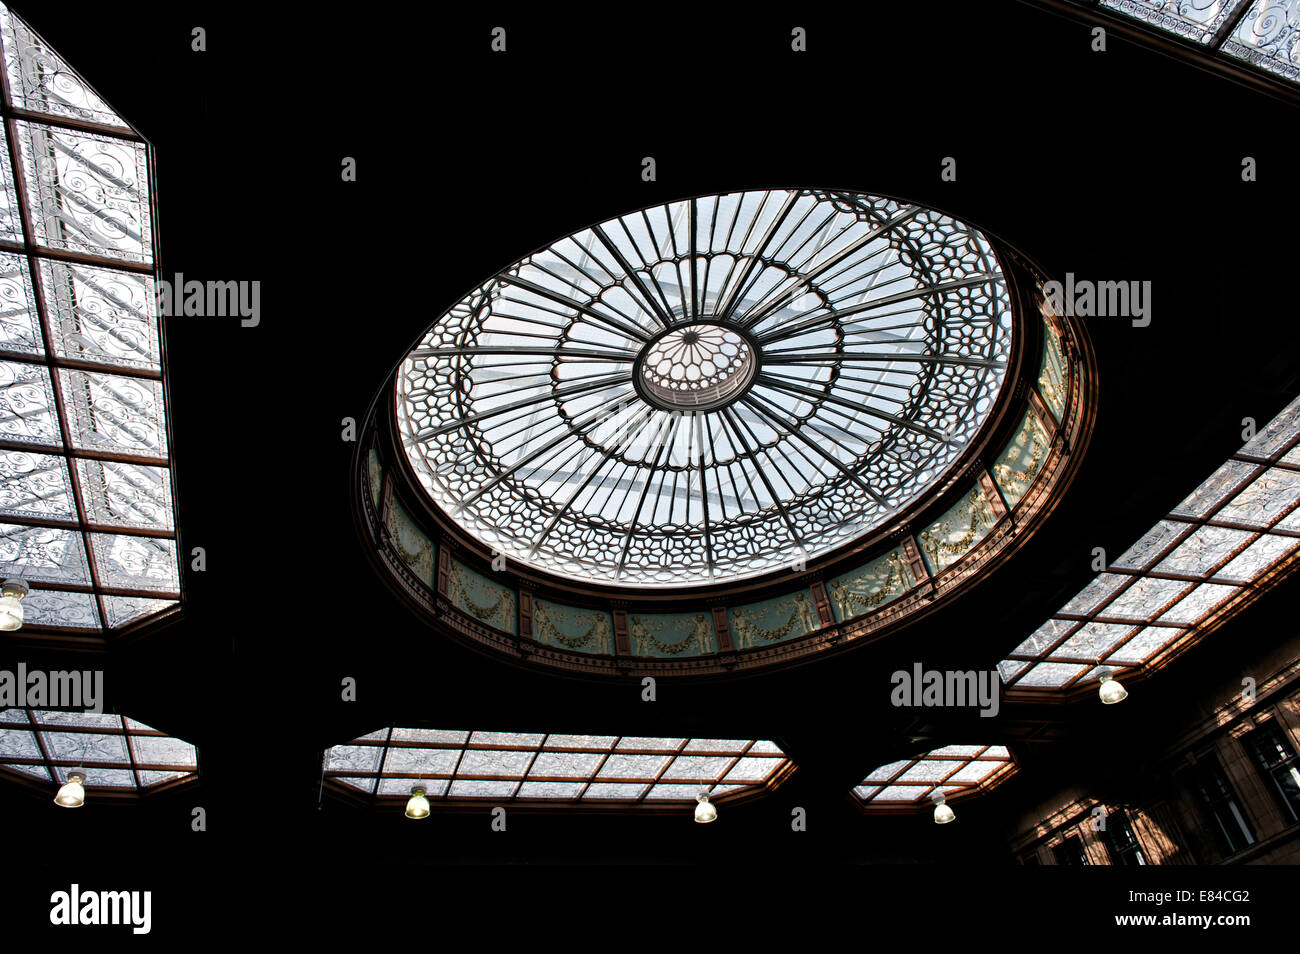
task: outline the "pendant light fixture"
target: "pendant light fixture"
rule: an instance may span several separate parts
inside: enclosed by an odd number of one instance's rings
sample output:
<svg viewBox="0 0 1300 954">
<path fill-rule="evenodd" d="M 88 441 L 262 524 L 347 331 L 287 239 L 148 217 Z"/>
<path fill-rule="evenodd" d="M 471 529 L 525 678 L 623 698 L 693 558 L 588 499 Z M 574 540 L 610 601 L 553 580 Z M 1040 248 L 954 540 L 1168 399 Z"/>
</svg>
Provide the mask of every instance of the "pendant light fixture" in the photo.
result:
<svg viewBox="0 0 1300 954">
<path fill-rule="evenodd" d="M 717 816 L 717 811 L 715 806 L 711 804 L 707 791 L 701 791 L 697 797 L 697 804 L 694 811 L 694 822 L 703 824 L 710 823 L 716 820 Z"/>
<path fill-rule="evenodd" d="M 29 591 L 28 585 L 20 579 L 9 579 L 0 584 L 0 627 L 0 631 L 14 631 L 20 629 L 23 623 L 24 615 L 22 601 Z"/>
<path fill-rule="evenodd" d="M 934 817 L 935 824 L 947 824 L 955 820 L 955 812 L 946 803 L 946 798 L 942 792 L 932 795 L 932 800 L 935 804 Z"/>
<path fill-rule="evenodd" d="M 428 817 L 430 813 L 430 805 L 426 795 L 425 787 L 418 785 L 412 788 L 412 793 L 406 805 L 405 816 L 412 819 L 422 819 Z"/>
<path fill-rule="evenodd" d="M 1125 688 L 1113 677 L 1113 671 L 1108 667 L 1102 667 L 1099 673 L 1099 695 L 1103 704 L 1111 705 L 1122 701 L 1129 695 Z"/>
<path fill-rule="evenodd" d="M 54 801 L 59 807 L 72 808 L 83 807 L 85 799 L 85 790 L 83 784 L 87 776 L 85 770 L 81 768 L 71 770 L 68 774 L 68 779 L 59 789 Z"/>
</svg>

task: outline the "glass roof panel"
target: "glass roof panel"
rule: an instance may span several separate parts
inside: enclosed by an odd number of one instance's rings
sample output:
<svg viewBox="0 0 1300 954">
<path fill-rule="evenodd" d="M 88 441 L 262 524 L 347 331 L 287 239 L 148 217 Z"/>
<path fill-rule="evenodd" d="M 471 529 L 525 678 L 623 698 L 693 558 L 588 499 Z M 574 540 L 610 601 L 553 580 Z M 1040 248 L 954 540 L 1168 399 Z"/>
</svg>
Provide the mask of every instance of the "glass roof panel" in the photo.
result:
<svg viewBox="0 0 1300 954">
<path fill-rule="evenodd" d="M 64 783 L 73 768 L 85 768 L 87 788 L 111 788 L 139 793 L 164 782 L 196 776 L 198 765 L 197 749 L 189 743 L 168 736 L 147 725 L 110 713 L 71 712 L 54 710 L 12 709 L 0 712 L 0 724 L 22 723 L 28 728 L 0 728 L 0 775 L 7 771 Z M 90 599 L 89 594 L 64 594 Z"/>
<path fill-rule="evenodd" d="M 170 539 L 93 533 L 88 535 L 93 545 L 97 572 L 101 584 L 106 587 L 176 593 L 179 587 L 175 541 Z"/>
<path fill-rule="evenodd" d="M 16 122 L 34 242 L 50 249 L 144 264 L 153 262 L 147 151 L 143 143 L 24 121 Z"/>
<path fill-rule="evenodd" d="M 704 789 L 717 795 L 758 792 L 791 764 L 776 744 L 762 740 L 674 739 L 576 735 L 556 735 L 393 728 L 390 744 L 388 730 L 381 730 L 328 749 L 324 756 L 325 777 L 370 794 L 369 780 L 380 780 L 373 793 L 380 798 L 406 798 L 415 784 L 424 785 L 430 798 L 493 797 L 521 800 L 664 800 L 690 802 Z"/>
<path fill-rule="evenodd" d="M 31 355 L 41 355 L 45 350 L 31 287 L 31 278 L 26 259 L 14 253 L 0 251 L 0 351 L 13 352 Z M 3 210 L 0 208 L 0 237 L 4 237 Z M 5 164 L 0 160 L 0 168 Z"/>
<path fill-rule="evenodd" d="M 160 381 L 62 368 L 59 372 L 64 397 L 69 413 L 73 445 L 79 449 L 163 459 L 167 453 L 165 425 L 162 418 L 162 391 Z"/>
<path fill-rule="evenodd" d="M 158 315 L 154 281 L 152 277 L 109 269 L 47 259 L 38 262 L 46 308 L 49 312 L 56 351 L 61 357 L 122 368 L 159 370 Z"/>
<path fill-rule="evenodd" d="M 1294 82 L 1300 81 L 1300 0 L 1255 0 L 1221 49 L 1228 54 Z"/>
<path fill-rule="evenodd" d="M 519 261 L 473 291 L 441 318 L 404 362 L 397 391 L 397 417 L 412 468 L 433 500 L 481 542 L 523 565 L 593 582 L 664 586 L 740 580 L 822 554 L 877 527 L 939 480 L 981 428 L 1002 385 L 1012 338 L 1007 287 L 992 248 L 980 232 L 931 210 L 853 193 L 775 190 L 701 197 L 635 212 L 577 232 Z"/>
<path fill-rule="evenodd" d="M 1079 667 L 1079 659 L 1091 658 L 1109 665 L 1132 666 L 1148 663 L 1166 648 L 1186 644 L 1187 626 L 1200 627 L 1215 610 L 1241 593 L 1242 588 L 1294 557 L 1300 540 L 1267 530 L 1300 531 L 1300 472 L 1272 464 L 1293 456 L 1300 447 L 1300 398 L 1295 399 L 1164 519 L 1160 521 L 1112 566 L 1121 572 L 1102 572 L 1059 612 L 1086 617 L 1078 631 L 1062 641 L 1073 622 L 1052 618 L 1017 646 L 1010 655 L 1044 661 L 1031 667 L 1025 660 L 1007 659 L 998 664 L 1002 680 L 1014 686 L 1064 687 L 1086 669 L 1082 682 L 1099 677 L 1096 667 Z M 1131 635 L 1133 627 L 1094 621 L 1098 618 L 1160 623 Z M 1167 579 L 1164 575 L 1190 578 L 1183 580 Z M 1128 588 L 1112 598 L 1122 585 Z"/>
<path fill-rule="evenodd" d="M 1007 749 L 1001 746 L 963 745 L 950 745 L 918 756 L 881 766 L 872 771 L 853 791 L 855 796 L 869 808 L 872 804 L 917 802 L 922 809 L 929 808 L 931 794 L 942 792 L 947 796 L 965 796 L 1000 783 L 1014 771 L 1014 763 Z M 884 786 L 869 784 L 883 781 L 893 782 Z"/>
<path fill-rule="evenodd" d="M 1161 29 L 1203 44 L 1208 44 L 1231 13 L 1244 0 L 1102 0 L 1102 5 L 1150 24 Z"/>
<path fill-rule="evenodd" d="M 97 630 L 102 625 L 94 596 L 90 593 L 44 590 L 33 588 L 23 600 L 24 621 L 26 625 L 37 624 L 60 627 Z"/>
<path fill-rule="evenodd" d="M 89 521 L 95 524 L 156 530 L 171 530 L 173 525 L 171 481 L 170 472 L 164 468 L 126 462 L 77 459 L 77 467 L 82 503 Z"/>
<path fill-rule="evenodd" d="M 0 361 L 0 437 L 6 440 L 36 445 L 58 446 L 61 442 L 57 420 L 54 411 L 55 403 L 49 371 L 41 366 L 4 361 Z"/>
<path fill-rule="evenodd" d="M 72 530 L 50 527 L 13 525 L 0 523 L 0 576 L 24 579 L 30 583 L 39 582 L 87 584 L 91 581 L 81 534 Z"/>
<path fill-rule="evenodd" d="M 67 119 L 82 120 L 125 129 L 129 127 L 68 65 L 59 55 L 22 21 L 0 5 L 0 34 L 3 40 L 5 65 L 14 106 Z"/>
<path fill-rule="evenodd" d="M 0 125 L 0 240 L 12 241 L 18 250 L 0 250 L 0 438 L 10 446 L 0 452 L 0 516 L 46 525 L 10 534 L 0 548 L 9 575 L 70 586 L 74 591 L 57 598 L 47 587 L 31 597 L 23 629 L 37 633 L 114 628 L 174 610 L 178 601 L 103 594 L 104 588 L 142 589 L 179 596 L 180 575 L 175 543 L 175 503 L 169 469 L 160 323 L 153 268 L 155 258 L 149 147 L 37 34 L 0 4 L 0 34 L 11 122 Z M 14 444 L 30 445 L 30 453 L 14 451 Z M 23 176 L 14 174 L 14 150 Z"/>
<path fill-rule="evenodd" d="M 65 457 L 24 451 L 0 451 L 0 514 L 22 516 L 31 518 L 44 517 L 61 521 L 76 520 L 75 506 Z"/>
</svg>

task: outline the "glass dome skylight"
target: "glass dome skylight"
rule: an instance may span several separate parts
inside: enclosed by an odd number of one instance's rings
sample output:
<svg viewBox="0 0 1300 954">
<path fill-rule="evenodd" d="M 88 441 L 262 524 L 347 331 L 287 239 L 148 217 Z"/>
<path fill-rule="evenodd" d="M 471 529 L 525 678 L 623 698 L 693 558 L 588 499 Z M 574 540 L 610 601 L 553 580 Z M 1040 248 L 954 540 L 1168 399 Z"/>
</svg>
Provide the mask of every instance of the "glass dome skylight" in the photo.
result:
<svg viewBox="0 0 1300 954">
<path fill-rule="evenodd" d="M 404 449 L 425 491 L 448 516 L 487 547 L 522 565 L 581 581 L 622 585 L 675 586 L 736 581 L 811 561 L 882 526 L 938 481 L 976 438 L 994 406 L 1011 353 L 1012 321 L 1006 283 L 991 245 L 979 231 L 931 209 L 853 192 L 775 190 L 706 196 L 636 211 L 570 235 L 522 259 L 474 289 L 435 322 L 398 371 L 395 412 Z"/>
</svg>

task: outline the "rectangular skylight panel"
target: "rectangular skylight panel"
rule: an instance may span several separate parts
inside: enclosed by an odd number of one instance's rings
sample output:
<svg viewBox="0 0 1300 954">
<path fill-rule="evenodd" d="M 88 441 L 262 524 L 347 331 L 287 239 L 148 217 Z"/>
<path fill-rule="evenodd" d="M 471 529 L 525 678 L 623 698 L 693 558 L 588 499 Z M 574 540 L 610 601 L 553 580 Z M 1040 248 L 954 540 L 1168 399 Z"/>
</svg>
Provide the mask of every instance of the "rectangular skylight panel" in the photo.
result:
<svg viewBox="0 0 1300 954">
<path fill-rule="evenodd" d="M 1122 585 L 1128 581 L 1131 577 L 1110 573 L 1102 573 L 1093 580 L 1059 611 L 1060 615 L 1084 615 L 1092 612 Z"/>
<path fill-rule="evenodd" d="M 389 747 L 385 756 L 383 772 L 390 774 L 413 774 L 450 776 L 455 772 L 461 751 L 454 749 L 438 749 L 418 747 Z"/>
<path fill-rule="evenodd" d="M 166 468 L 123 462 L 78 459 L 76 463 L 83 505 L 88 521 L 97 524 L 155 530 L 171 530 L 173 526 L 173 507 L 170 472 Z"/>
<path fill-rule="evenodd" d="M 1000 764 L 991 762 L 971 762 L 946 779 L 948 784 L 977 784 L 999 769 Z"/>
<path fill-rule="evenodd" d="M 163 419 L 162 382 L 102 373 L 63 368 L 60 372 L 60 380 L 74 445 L 81 449 L 163 459 L 167 456 L 166 428 Z"/>
<path fill-rule="evenodd" d="M 1266 471 L 1244 488 L 1226 505 L 1215 514 L 1214 520 L 1265 528 L 1275 521 L 1300 499 L 1300 472 L 1275 467 Z"/>
<path fill-rule="evenodd" d="M 1157 652 L 1180 637 L 1186 631 L 1178 628 L 1150 626 L 1142 630 L 1116 650 L 1105 662 L 1112 663 L 1137 664 L 1147 661 Z"/>
<path fill-rule="evenodd" d="M 533 757 L 532 751 L 484 750 L 468 749 L 464 752 L 457 772 L 458 776 L 474 776 L 483 775 L 494 776 L 523 777 L 527 772 Z"/>
<path fill-rule="evenodd" d="M 66 460 L 61 456 L 38 453 L 34 451 L 9 451 L 0 451 L 0 514 L 25 516 L 31 518 L 44 517 L 62 521 L 75 521 L 76 514 Z"/>
<path fill-rule="evenodd" d="M 452 782 L 447 795 L 452 798 L 507 798 L 512 797 L 519 783 L 513 780 L 506 781 L 457 779 Z"/>
<path fill-rule="evenodd" d="M 1160 618 L 1160 622 L 1187 624 L 1195 623 L 1229 599 L 1241 592 L 1237 587 L 1207 583 L 1199 586 Z"/>
<path fill-rule="evenodd" d="M 1108 651 L 1133 630 L 1133 626 L 1126 624 L 1098 623 L 1090 623 L 1085 625 L 1052 653 L 1054 657 L 1071 658 L 1096 658 Z"/>
<path fill-rule="evenodd" d="M 972 757 L 979 754 L 985 747 L 977 745 L 949 745 L 936 750 L 929 754 L 933 757 Z"/>
<path fill-rule="evenodd" d="M 1227 54 L 1292 81 L 1300 81 L 1300 0 L 1256 0 L 1221 48 Z"/>
<path fill-rule="evenodd" d="M 157 305 L 154 279 L 150 276 L 47 259 L 39 261 L 39 273 L 56 353 L 61 357 L 108 366 L 156 371 L 160 368 Z"/>
<path fill-rule="evenodd" d="M 1257 465 L 1235 460 L 1230 460 L 1220 467 L 1171 513 L 1176 516 L 1203 518 L 1212 510 L 1231 496 L 1258 469 Z"/>
<path fill-rule="evenodd" d="M 874 770 L 866 777 L 865 781 L 872 782 L 881 782 L 891 780 L 909 764 L 910 760 L 905 759 L 883 765 Z"/>
<path fill-rule="evenodd" d="M 101 585 L 110 588 L 132 589 L 176 593 L 179 588 L 179 572 L 174 540 L 160 538 L 94 533 L 89 535 L 95 555 L 97 574 Z"/>
<path fill-rule="evenodd" d="M 129 759 L 124 736 L 115 734 L 97 734 L 42 730 L 40 734 L 45 747 L 53 761 L 71 761 L 75 764 L 94 762 L 127 763 Z"/>
<path fill-rule="evenodd" d="M 33 588 L 23 600 L 24 626 L 45 626 L 95 630 L 100 629 L 100 618 L 94 595 L 89 593 L 47 590 Z"/>
<path fill-rule="evenodd" d="M 109 768 L 87 767 L 85 785 L 89 787 L 98 786 L 117 788 L 136 788 L 136 774 L 128 768 Z"/>
<path fill-rule="evenodd" d="M 49 370 L 42 366 L 0 360 L 0 439 L 36 445 L 57 446 L 62 443 L 55 410 L 56 406 Z"/>
<path fill-rule="evenodd" d="M 1219 28 L 1238 5 L 1249 0 L 1102 0 L 1102 5 L 1125 15 L 1142 21 L 1160 29 L 1202 44 L 1210 43 Z"/>
<path fill-rule="evenodd" d="M 1249 532 L 1221 527 L 1202 526 L 1197 529 L 1155 567 L 1155 572 L 1193 576 L 1204 576 L 1215 566 L 1227 559 L 1233 552 L 1246 544 L 1252 536 Z"/>
<path fill-rule="evenodd" d="M 331 772 L 364 773 L 377 773 L 380 768 L 381 757 L 384 750 L 382 746 L 337 745 L 330 748 L 327 753 L 326 770 Z"/>
<path fill-rule="evenodd" d="M 583 794 L 583 799 L 638 799 L 647 786 L 643 783 L 591 783 Z"/>
<path fill-rule="evenodd" d="M 1031 687 L 1058 688 L 1064 685 L 1075 677 L 1082 674 L 1089 667 L 1067 663 L 1040 663 L 1017 681 L 1016 687 Z"/>
<path fill-rule="evenodd" d="M 0 730 L 0 760 L 8 758 L 28 758 L 39 759 L 43 757 L 35 736 L 31 731 L 16 729 L 6 728 Z"/>
<path fill-rule="evenodd" d="M 1300 539 L 1269 534 L 1265 534 L 1215 574 L 1215 579 L 1228 580 L 1245 583 L 1254 580 L 1258 575 L 1289 554 L 1300 544 Z"/>
<path fill-rule="evenodd" d="M 688 779 L 713 781 L 719 778 L 728 768 L 734 760 L 731 756 L 682 756 L 677 757 L 662 775 L 663 780 L 668 781 Z"/>
<path fill-rule="evenodd" d="M 549 781 L 545 782 L 523 782 L 515 797 L 522 799 L 577 799 L 581 794 L 584 787 L 584 782 L 562 782 Z"/>
<path fill-rule="evenodd" d="M 529 775 L 535 777 L 586 779 L 594 775 L 601 764 L 604 754 L 597 752 L 569 753 L 544 751 L 534 760 Z"/>
<path fill-rule="evenodd" d="M 914 783 L 936 783 L 942 781 L 958 767 L 959 763 L 945 760 L 923 760 L 912 766 L 897 779 L 897 784 Z"/>
<path fill-rule="evenodd" d="M 1189 588 L 1191 584 L 1179 581 L 1150 578 L 1141 578 L 1099 613 L 1103 616 L 1145 622 Z"/>
<path fill-rule="evenodd" d="M 194 746 L 179 739 L 156 736 L 130 736 L 130 744 L 136 766 L 181 766 L 193 769 L 197 767 L 197 751 Z"/>
<path fill-rule="evenodd" d="M 1013 650 L 1013 655 L 1022 656 L 1041 656 L 1074 626 L 1078 625 L 1076 621 L 1055 619 L 1050 619 Z"/>
<path fill-rule="evenodd" d="M 619 755 L 615 754 L 607 759 L 599 774 L 600 778 L 616 778 L 647 779 L 656 777 L 669 761 L 669 757 L 660 755 Z"/>
<path fill-rule="evenodd" d="M 31 289 L 30 271 L 26 258 L 10 252 L 0 252 L 0 351 L 16 352 L 35 356 L 44 354 L 44 343 Z M 5 231 L 4 186 L 0 183 L 0 238 L 6 238 Z M 7 168 L 8 163 L 0 159 L 0 167 Z"/>
<path fill-rule="evenodd" d="M 1146 570 L 1157 556 L 1193 527 L 1189 524 L 1170 520 L 1162 520 L 1111 565 L 1116 569 Z"/>
<path fill-rule="evenodd" d="M 23 526 L 0 523 L 0 575 L 25 579 L 30 584 L 42 582 L 72 583 L 86 585 L 90 583 L 89 571 L 81 534 L 76 531 L 51 527 Z"/>
<path fill-rule="evenodd" d="M 654 752 L 675 752 L 689 740 L 681 738 L 623 737 L 615 748 L 622 750 L 638 750 Z"/>
<path fill-rule="evenodd" d="M 927 793 L 929 787 L 919 786 L 906 786 L 892 785 L 884 788 L 874 797 L 874 801 L 910 802 L 918 800 Z"/>
<path fill-rule="evenodd" d="M 146 147 L 139 143 L 18 120 L 17 126 L 35 243 L 53 249 L 152 265 L 152 232 L 149 211 L 148 165 Z"/>
<path fill-rule="evenodd" d="M 117 714 L 54 710 L 34 710 L 34 720 L 37 725 L 56 727 L 86 727 L 122 731 L 122 720 Z"/>
<path fill-rule="evenodd" d="M 688 753 L 703 752 L 713 752 L 739 754 L 744 751 L 749 744 L 748 740 L 724 739 L 691 739 L 683 751 Z"/>
</svg>

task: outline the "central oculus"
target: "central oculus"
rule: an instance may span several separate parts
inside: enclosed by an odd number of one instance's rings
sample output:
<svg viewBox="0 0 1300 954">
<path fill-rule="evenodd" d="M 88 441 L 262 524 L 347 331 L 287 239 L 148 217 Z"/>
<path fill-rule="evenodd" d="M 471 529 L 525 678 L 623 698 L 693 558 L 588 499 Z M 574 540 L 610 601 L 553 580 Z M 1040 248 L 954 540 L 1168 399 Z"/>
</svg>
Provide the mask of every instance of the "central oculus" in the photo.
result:
<svg viewBox="0 0 1300 954">
<path fill-rule="evenodd" d="M 640 395 L 648 402 L 665 410 L 694 411 L 714 410 L 727 406 L 742 396 L 754 379 L 758 364 L 755 345 L 744 333 L 719 323 L 699 321 L 672 328 L 649 342 L 638 357 L 635 378 Z"/>
</svg>

